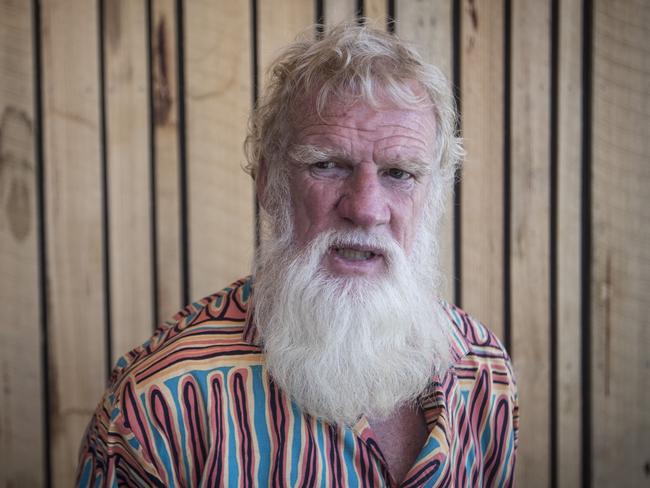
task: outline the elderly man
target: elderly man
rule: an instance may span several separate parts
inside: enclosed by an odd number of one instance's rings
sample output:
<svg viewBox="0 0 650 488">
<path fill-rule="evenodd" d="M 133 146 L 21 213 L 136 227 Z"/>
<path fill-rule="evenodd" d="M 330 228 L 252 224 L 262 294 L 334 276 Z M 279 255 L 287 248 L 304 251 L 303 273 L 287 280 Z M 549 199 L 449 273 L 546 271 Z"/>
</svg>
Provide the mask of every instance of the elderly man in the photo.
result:
<svg viewBox="0 0 650 488">
<path fill-rule="evenodd" d="M 517 434 L 517 396 L 509 356 L 491 332 L 460 310 L 438 299 L 437 232 L 444 200 L 462 150 L 454 135 L 455 113 L 449 87 L 443 76 L 396 37 L 363 26 L 341 25 L 317 39 L 300 40 L 289 46 L 273 64 L 265 93 L 251 118 L 246 148 L 261 208 L 262 242 L 252 275 L 181 311 L 172 322 L 159 328 L 152 339 L 118 361 L 110 386 L 90 424 L 81 448 L 79 485 L 210 486 L 512 486 Z"/>
</svg>

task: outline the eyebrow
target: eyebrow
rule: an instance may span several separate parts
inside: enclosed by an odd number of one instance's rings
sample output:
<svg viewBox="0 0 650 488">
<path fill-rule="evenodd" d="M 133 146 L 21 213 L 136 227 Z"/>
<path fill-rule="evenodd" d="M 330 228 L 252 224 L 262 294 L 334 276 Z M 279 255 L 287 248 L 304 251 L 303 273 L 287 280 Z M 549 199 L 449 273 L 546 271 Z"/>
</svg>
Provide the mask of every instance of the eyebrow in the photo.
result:
<svg viewBox="0 0 650 488">
<path fill-rule="evenodd" d="M 291 146 L 288 152 L 289 158 L 295 163 L 299 165 L 310 165 L 322 161 L 329 160 L 342 161 L 351 159 L 347 153 L 343 151 L 320 147 L 313 145 L 306 144 L 302 145 L 295 145 Z"/>
<path fill-rule="evenodd" d="M 288 156 L 296 165 L 303 166 L 307 166 L 319 162 L 329 160 L 336 162 L 346 162 L 352 159 L 350 155 L 345 151 L 312 145 L 308 144 L 291 146 L 288 152 Z M 420 156 L 414 156 L 410 157 L 398 157 L 386 159 L 376 163 L 380 168 L 389 168 L 396 167 L 412 174 L 417 177 L 422 177 L 431 174 L 432 170 L 432 162 Z"/>
</svg>

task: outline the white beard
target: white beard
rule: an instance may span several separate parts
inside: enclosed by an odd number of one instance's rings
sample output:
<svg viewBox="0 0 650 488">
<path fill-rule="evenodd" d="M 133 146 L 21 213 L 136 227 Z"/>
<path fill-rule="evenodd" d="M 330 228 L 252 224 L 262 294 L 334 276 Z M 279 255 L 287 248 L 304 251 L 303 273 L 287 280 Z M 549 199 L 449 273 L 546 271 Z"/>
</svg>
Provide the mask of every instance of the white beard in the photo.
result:
<svg viewBox="0 0 650 488">
<path fill-rule="evenodd" d="M 398 406 L 414 402 L 427 387 L 435 374 L 443 374 L 449 366 L 451 359 L 447 320 L 436 296 L 438 276 L 435 242 L 431 231 L 422 229 L 409 259 L 393 238 L 370 236 L 363 232 L 330 232 L 319 236 L 305 249 L 297 250 L 289 237 L 272 238 L 265 243 L 257 263 L 254 284 L 255 319 L 264 349 L 266 365 L 274 382 L 306 412 L 333 424 L 353 425 L 362 414 L 378 419 L 387 418 Z M 383 249 L 387 273 L 375 278 L 330 276 L 322 267 L 323 258 L 334 243 L 357 244 Z"/>
</svg>

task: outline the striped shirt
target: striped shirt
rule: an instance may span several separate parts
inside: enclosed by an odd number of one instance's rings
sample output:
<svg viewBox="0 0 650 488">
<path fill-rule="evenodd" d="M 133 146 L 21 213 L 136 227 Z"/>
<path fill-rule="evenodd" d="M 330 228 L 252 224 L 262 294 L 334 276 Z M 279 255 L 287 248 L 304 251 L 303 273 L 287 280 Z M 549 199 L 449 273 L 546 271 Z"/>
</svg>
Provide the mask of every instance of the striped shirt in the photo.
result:
<svg viewBox="0 0 650 488">
<path fill-rule="evenodd" d="M 250 279 L 246 279 L 185 308 L 172 321 L 158 328 L 152 338 L 120 359 L 112 374 L 110 384 L 89 425 L 81 445 L 77 486 L 229 486 L 290 487 L 299 486 L 340 487 L 396 486 L 368 423 L 363 416 L 353 428 L 331 425 L 307 415 L 270 381 L 260 346 L 256 345 L 254 324 L 248 313 L 252 301 Z M 400 486 L 441 487 L 512 486 L 518 427 L 517 395 L 510 359 L 494 335 L 459 309 L 445 304 L 453 336 L 453 365 L 443 377 L 432 377 L 431 387 L 418 399 L 430 433 L 416 461 Z"/>
</svg>

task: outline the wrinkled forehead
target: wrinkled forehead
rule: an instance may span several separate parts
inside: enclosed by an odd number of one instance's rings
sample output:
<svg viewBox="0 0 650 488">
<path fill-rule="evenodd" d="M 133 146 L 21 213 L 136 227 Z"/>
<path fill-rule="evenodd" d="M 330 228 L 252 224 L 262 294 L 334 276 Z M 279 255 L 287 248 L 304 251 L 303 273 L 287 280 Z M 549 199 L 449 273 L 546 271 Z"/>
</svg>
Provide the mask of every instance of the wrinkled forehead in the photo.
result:
<svg viewBox="0 0 650 488">
<path fill-rule="evenodd" d="M 386 144 L 393 143 L 405 150 L 412 146 L 424 155 L 434 153 L 437 140 L 437 121 L 431 105 L 415 106 L 408 104 L 396 103 L 383 94 L 370 103 L 364 99 L 344 98 L 332 98 L 319 112 L 313 95 L 293 110 L 288 143 L 290 151 L 294 144 L 304 144 L 306 140 L 324 142 L 336 146 L 338 141 L 357 136 L 364 140 L 372 141 L 383 139 Z"/>
<path fill-rule="evenodd" d="M 419 82 L 412 80 L 407 80 L 387 86 L 382 85 L 380 80 L 371 79 L 366 83 L 355 88 L 345 87 L 332 87 L 322 83 L 318 84 L 313 88 L 294 94 L 289 113 L 292 121 L 304 119 L 311 116 L 326 117 L 335 113 L 339 114 L 341 107 L 366 106 L 378 111 L 402 109 L 430 111 L 434 116 L 436 112 L 430 95 Z"/>
<path fill-rule="evenodd" d="M 437 139 L 437 119 L 432 103 L 414 104 L 395 100 L 383 90 L 370 100 L 350 94 L 333 95 L 321 106 L 318 102 L 318 93 L 313 93 L 304 97 L 296 104 L 291 112 L 289 123 L 289 145 L 296 142 L 307 127 L 339 126 L 338 132 L 346 132 L 346 128 L 355 127 L 360 130 L 374 129 L 382 125 L 389 127 L 394 126 L 404 130 L 404 136 L 411 132 L 419 136 L 429 139 L 433 145 Z"/>
</svg>

